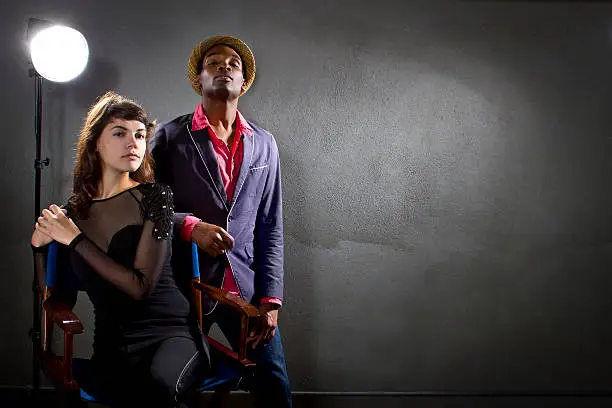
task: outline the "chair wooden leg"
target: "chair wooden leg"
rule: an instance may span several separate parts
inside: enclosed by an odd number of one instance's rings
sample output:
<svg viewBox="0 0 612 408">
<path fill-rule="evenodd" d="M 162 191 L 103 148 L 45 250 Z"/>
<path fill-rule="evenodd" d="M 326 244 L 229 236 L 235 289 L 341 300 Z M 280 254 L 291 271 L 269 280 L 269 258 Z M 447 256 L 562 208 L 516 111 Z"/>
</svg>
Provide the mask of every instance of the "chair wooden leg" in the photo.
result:
<svg viewBox="0 0 612 408">
<path fill-rule="evenodd" d="M 227 406 L 229 401 L 230 391 L 228 390 L 216 390 L 213 394 L 211 402 L 211 406 L 214 408 L 222 408 Z"/>
</svg>

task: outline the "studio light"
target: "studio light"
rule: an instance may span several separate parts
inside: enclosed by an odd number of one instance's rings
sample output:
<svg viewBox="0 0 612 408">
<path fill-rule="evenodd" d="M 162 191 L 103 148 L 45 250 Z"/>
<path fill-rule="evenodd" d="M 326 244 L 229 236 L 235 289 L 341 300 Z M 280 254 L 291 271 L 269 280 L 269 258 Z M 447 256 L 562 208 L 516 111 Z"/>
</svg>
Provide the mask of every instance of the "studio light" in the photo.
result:
<svg viewBox="0 0 612 408">
<path fill-rule="evenodd" d="M 31 60 L 37 72 L 46 79 L 55 82 L 67 82 L 77 77 L 84 69 L 87 64 L 89 53 L 87 42 L 84 36 L 78 31 L 72 28 L 60 25 L 56 25 L 43 29 L 34 35 L 30 43 L 30 50 Z"/>
<path fill-rule="evenodd" d="M 35 187 L 34 202 L 34 221 L 39 216 L 41 209 L 41 196 L 42 170 L 50 164 L 49 158 L 42 159 L 42 135 L 43 101 L 42 95 L 44 79 L 55 82 L 67 82 L 75 78 L 82 73 L 88 61 L 89 51 L 85 37 L 78 30 L 44 20 L 29 18 L 26 33 L 26 42 L 29 48 L 29 58 L 31 65 L 29 72 L 30 76 L 34 78 L 35 107 L 34 112 L 34 131 L 36 146 L 36 154 L 34 162 Z M 41 322 L 42 303 L 47 296 L 38 285 L 35 269 L 32 286 L 33 296 L 33 326 L 31 333 L 33 348 L 32 385 L 33 391 L 31 395 L 33 401 L 30 406 L 38 406 L 40 386 L 41 350 L 41 336 L 47 332 L 46 322 Z"/>
</svg>

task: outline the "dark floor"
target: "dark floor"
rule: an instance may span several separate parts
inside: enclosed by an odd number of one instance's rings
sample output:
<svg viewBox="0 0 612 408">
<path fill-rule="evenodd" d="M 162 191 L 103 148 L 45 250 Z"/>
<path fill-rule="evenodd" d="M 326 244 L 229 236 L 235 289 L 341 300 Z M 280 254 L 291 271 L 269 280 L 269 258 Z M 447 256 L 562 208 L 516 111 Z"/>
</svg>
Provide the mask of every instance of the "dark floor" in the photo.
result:
<svg viewBox="0 0 612 408">
<path fill-rule="evenodd" d="M 612 396 L 474 396 L 436 396 L 432 395 L 422 396 L 392 395 L 386 396 L 380 395 L 368 396 L 364 395 L 354 396 L 295 392 L 294 397 L 294 408 L 308 408 L 312 407 L 329 408 L 349 407 L 354 408 L 398 408 L 402 407 L 419 408 L 502 408 L 525 407 L 552 408 L 587 408 L 612 407 Z M 9 387 L 0 388 L 0 408 L 24 407 L 29 408 L 51 408 L 59 406 L 53 402 L 53 392 L 49 389 L 44 389 L 36 403 L 27 388 Z M 250 396 L 246 393 L 233 393 L 228 406 L 232 408 L 243 408 L 250 407 Z M 210 394 L 203 394 L 201 400 L 201 407 L 206 408 L 210 399 Z M 104 408 L 103 405 L 90 403 L 87 408 Z"/>
</svg>

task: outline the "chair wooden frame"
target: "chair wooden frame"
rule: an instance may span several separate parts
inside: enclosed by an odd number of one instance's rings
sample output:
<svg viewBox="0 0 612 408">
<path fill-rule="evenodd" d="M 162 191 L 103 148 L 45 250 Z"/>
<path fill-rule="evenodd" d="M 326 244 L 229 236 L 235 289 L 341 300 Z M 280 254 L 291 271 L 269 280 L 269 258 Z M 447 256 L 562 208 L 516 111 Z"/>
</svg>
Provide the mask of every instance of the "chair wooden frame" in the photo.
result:
<svg viewBox="0 0 612 408">
<path fill-rule="evenodd" d="M 45 285 L 41 290 L 43 302 L 42 317 L 41 366 L 44 372 L 55 384 L 61 392 L 79 391 L 80 387 L 73 375 L 73 352 L 74 336 L 84 333 L 84 325 L 70 307 L 53 300 L 50 296 L 54 288 Z M 192 300 L 198 316 L 200 327 L 203 327 L 202 295 L 206 295 L 214 301 L 227 306 L 239 314 L 241 325 L 238 352 L 232 350 L 220 342 L 209 336 L 204 335 L 210 346 L 211 352 L 215 352 L 235 363 L 246 373 L 256 365 L 247 358 L 247 351 L 249 328 L 260 316 L 258 309 L 244 300 L 221 289 L 202 283 L 198 275 L 191 280 Z M 54 325 L 58 326 L 63 334 L 63 356 L 59 356 L 52 351 L 53 329 Z M 232 388 L 219 387 L 214 389 L 213 405 L 221 406 L 226 400 Z M 194 268 L 198 266 L 197 248 L 193 243 L 192 250 Z M 55 262 L 54 255 L 50 254 L 48 262 Z"/>
</svg>

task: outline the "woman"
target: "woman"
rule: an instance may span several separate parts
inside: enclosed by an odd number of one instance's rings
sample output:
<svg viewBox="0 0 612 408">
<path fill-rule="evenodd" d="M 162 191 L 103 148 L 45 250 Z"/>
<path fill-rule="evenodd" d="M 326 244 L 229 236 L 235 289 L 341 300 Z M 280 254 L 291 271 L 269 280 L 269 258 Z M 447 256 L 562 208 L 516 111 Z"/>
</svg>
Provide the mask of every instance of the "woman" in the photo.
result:
<svg viewBox="0 0 612 408">
<path fill-rule="evenodd" d="M 190 312 L 189 302 L 178 288 L 173 276 L 170 263 L 173 208 L 172 193 L 167 186 L 152 182 L 152 164 L 147 148 L 147 142 L 154 128 L 143 109 L 134 102 L 108 91 L 88 112 L 78 143 L 74 173 L 74 191 L 65 210 L 54 204 L 43 211 L 36 224 L 31 243 L 35 250 L 38 268 L 44 268 L 45 248 L 53 239 L 63 245 L 62 249 L 69 252 L 71 270 L 86 290 L 94 306 L 95 324 L 92 381 L 85 380 L 84 389 L 102 387 L 104 393 L 113 392 L 116 400 L 129 406 L 138 406 L 150 396 L 149 406 L 172 407 L 183 400 L 183 395 L 209 368 L 208 349 L 200 334 L 195 317 Z M 74 306 L 77 293 L 65 290 L 55 291 L 53 295 Z"/>
</svg>

